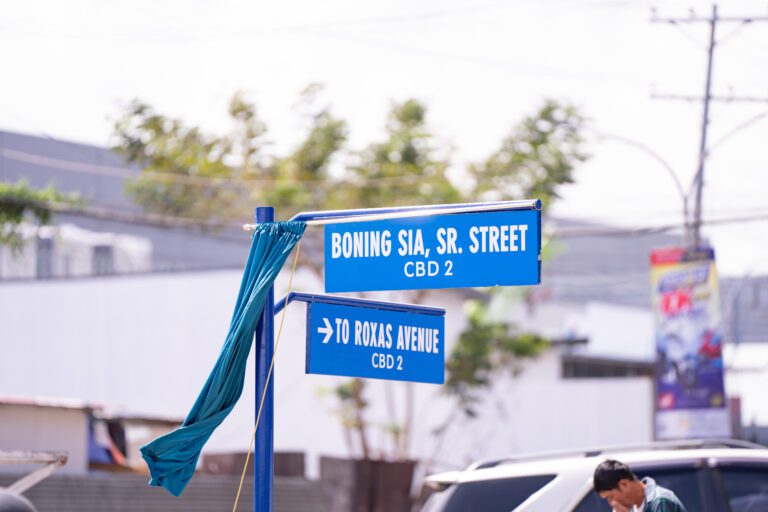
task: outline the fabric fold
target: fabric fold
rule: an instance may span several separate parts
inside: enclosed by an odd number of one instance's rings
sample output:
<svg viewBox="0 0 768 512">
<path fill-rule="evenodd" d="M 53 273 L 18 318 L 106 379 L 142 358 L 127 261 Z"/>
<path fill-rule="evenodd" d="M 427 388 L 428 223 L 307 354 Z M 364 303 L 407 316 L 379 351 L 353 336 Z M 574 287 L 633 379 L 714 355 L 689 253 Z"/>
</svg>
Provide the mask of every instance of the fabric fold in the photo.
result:
<svg viewBox="0 0 768 512">
<path fill-rule="evenodd" d="M 258 224 L 255 230 L 229 329 L 220 354 L 198 397 L 181 427 L 152 441 L 140 449 L 141 453 L 149 468 L 151 476 L 150 485 L 163 487 L 176 497 L 180 495 L 193 475 L 202 449 L 213 432 L 228 415 L 242 394 L 246 367 L 255 329 L 264 307 L 267 295 L 291 251 L 301 238 L 306 226 L 303 222 L 288 221 Z"/>
</svg>

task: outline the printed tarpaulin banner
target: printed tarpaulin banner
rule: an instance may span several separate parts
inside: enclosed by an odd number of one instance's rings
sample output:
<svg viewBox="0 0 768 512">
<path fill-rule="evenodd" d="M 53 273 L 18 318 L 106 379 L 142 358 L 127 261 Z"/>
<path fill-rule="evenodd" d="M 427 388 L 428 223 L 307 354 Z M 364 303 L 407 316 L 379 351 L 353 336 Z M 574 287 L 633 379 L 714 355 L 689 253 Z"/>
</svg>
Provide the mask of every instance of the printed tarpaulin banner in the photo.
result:
<svg viewBox="0 0 768 512">
<path fill-rule="evenodd" d="M 722 347 L 723 343 L 718 282 L 713 248 L 688 249 L 671 248 L 654 250 L 651 255 L 652 305 L 655 318 L 657 357 L 656 438 L 666 439 L 730 435 L 730 423 L 724 389 Z"/>
</svg>

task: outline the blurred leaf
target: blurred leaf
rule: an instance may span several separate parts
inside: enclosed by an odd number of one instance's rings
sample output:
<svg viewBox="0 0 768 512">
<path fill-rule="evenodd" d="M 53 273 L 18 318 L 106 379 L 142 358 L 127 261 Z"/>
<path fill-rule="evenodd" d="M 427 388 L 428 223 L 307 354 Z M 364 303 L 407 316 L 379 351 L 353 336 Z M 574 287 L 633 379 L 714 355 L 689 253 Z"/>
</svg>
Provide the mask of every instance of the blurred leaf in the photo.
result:
<svg viewBox="0 0 768 512">
<path fill-rule="evenodd" d="M 348 170 L 349 185 L 334 192 L 334 204 L 347 208 L 450 203 L 461 201 L 459 192 L 446 175 L 450 163 L 447 150 L 440 147 L 426 126 L 426 107 L 418 100 L 410 99 L 392 106 L 386 126 L 386 138 L 381 142 L 371 144 L 357 155 L 357 160 Z"/>
<path fill-rule="evenodd" d="M 473 179 L 473 196 L 478 200 L 511 200 L 541 198 L 543 210 L 547 210 L 552 201 L 560 197 L 558 193 L 560 186 L 574 182 L 573 172 L 577 165 L 588 158 L 583 149 L 584 140 L 581 134 L 585 120 L 575 107 L 547 99 L 535 114 L 527 117 L 514 128 L 509 136 L 503 140 L 500 148 L 482 163 L 470 166 L 470 174 Z"/>
<path fill-rule="evenodd" d="M 23 247 L 24 241 L 20 228 L 27 214 L 31 215 L 39 225 L 46 225 L 51 221 L 54 205 L 78 205 L 82 202 L 76 194 L 63 194 L 57 191 L 51 186 L 44 189 L 37 189 L 30 187 L 24 180 L 14 183 L 0 182 L 0 246 L 5 245 L 9 247 L 14 255 L 18 255 Z"/>
<path fill-rule="evenodd" d="M 445 392 L 456 398 L 460 407 L 467 416 L 474 417 L 477 413 L 476 406 L 481 400 L 481 392 L 490 387 L 494 375 L 507 370 L 514 376 L 519 372 L 521 360 L 537 357 L 550 345 L 546 339 L 531 333 L 520 333 L 509 323 L 489 320 L 486 305 L 478 301 L 469 301 L 467 305 L 467 325 L 446 362 L 446 374 Z"/>
</svg>

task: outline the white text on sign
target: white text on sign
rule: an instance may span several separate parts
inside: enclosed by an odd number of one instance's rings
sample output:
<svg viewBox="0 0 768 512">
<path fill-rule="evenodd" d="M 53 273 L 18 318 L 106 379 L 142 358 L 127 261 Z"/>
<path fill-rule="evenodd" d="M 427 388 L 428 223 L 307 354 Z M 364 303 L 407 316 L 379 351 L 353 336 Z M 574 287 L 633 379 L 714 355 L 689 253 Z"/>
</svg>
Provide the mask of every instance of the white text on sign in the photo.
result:
<svg viewBox="0 0 768 512">
<path fill-rule="evenodd" d="M 331 236 L 331 258 L 342 259 L 387 257 L 392 253 L 393 245 L 392 233 L 388 230 L 356 231 L 340 233 L 334 232 Z M 526 251 L 527 224 L 514 224 L 510 225 L 470 226 L 464 240 L 468 240 L 467 249 L 472 253 L 492 253 Z M 397 236 L 397 253 L 401 256 L 420 256 L 429 257 L 431 248 L 425 246 L 422 229 L 399 229 Z M 456 228 L 441 228 L 437 229 L 435 238 L 437 243 L 435 249 L 438 254 L 462 254 L 465 247 L 461 245 L 461 239 Z"/>
<path fill-rule="evenodd" d="M 394 251 L 401 257 L 413 256 L 421 259 L 407 261 L 402 266 L 402 272 L 406 278 L 432 277 L 440 275 L 445 276 L 453 276 L 454 262 L 450 260 L 437 261 L 428 259 L 432 250 L 441 256 L 464 253 L 465 249 L 472 254 L 510 253 L 525 252 L 527 247 L 526 240 L 528 229 L 528 224 L 506 224 L 500 225 L 471 225 L 464 229 L 464 233 L 453 227 L 440 227 L 434 232 L 435 247 L 430 247 L 425 244 L 425 237 L 421 228 L 398 230 L 394 239 L 391 230 L 363 230 L 340 233 L 334 232 L 331 236 L 331 259 L 347 260 L 369 258 L 388 258 Z"/>
<path fill-rule="evenodd" d="M 350 320 L 343 318 L 335 318 L 330 323 L 327 317 L 322 317 L 323 325 L 317 328 L 318 332 L 325 335 L 322 344 L 328 343 L 329 338 L 333 340 L 338 344 L 348 345 L 352 334 L 352 346 L 393 349 L 409 352 L 439 353 L 440 333 L 439 329 L 418 326 L 398 325 L 396 330 L 391 323 L 359 320 L 353 320 L 353 330 L 350 329 Z"/>
<path fill-rule="evenodd" d="M 439 329 L 418 326 L 400 325 L 394 326 L 390 323 L 359 320 L 354 320 L 350 330 L 350 320 L 343 318 L 334 318 L 332 322 L 327 318 L 322 317 L 323 325 L 317 328 L 318 333 L 325 334 L 322 343 L 325 344 L 332 340 L 336 343 L 362 349 L 368 348 L 373 349 L 382 348 L 406 352 L 439 354 L 440 333 Z M 371 359 L 374 368 L 382 368 L 403 370 L 403 357 L 399 355 L 394 358 L 390 355 L 383 358 L 384 354 L 373 352 Z"/>
</svg>

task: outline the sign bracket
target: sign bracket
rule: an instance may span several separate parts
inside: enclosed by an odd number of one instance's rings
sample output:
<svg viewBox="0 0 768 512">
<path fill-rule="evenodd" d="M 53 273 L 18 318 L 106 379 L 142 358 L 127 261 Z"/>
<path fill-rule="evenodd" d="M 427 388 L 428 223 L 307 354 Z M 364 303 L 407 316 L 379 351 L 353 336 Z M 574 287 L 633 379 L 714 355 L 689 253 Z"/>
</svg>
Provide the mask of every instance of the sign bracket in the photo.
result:
<svg viewBox="0 0 768 512">
<path fill-rule="evenodd" d="M 441 316 L 445 314 L 445 310 L 441 308 L 410 304 L 388 302 L 320 294 L 314 294 L 298 292 L 290 292 L 275 303 L 274 310 L 275 315 L 284 309 L 290 303 L 296 301 L 308 303 L 320 303 L 344 306 L 360 307 L 407 313 L 416 313 L 424 315 L 428 315 Z"/>
</svg>

